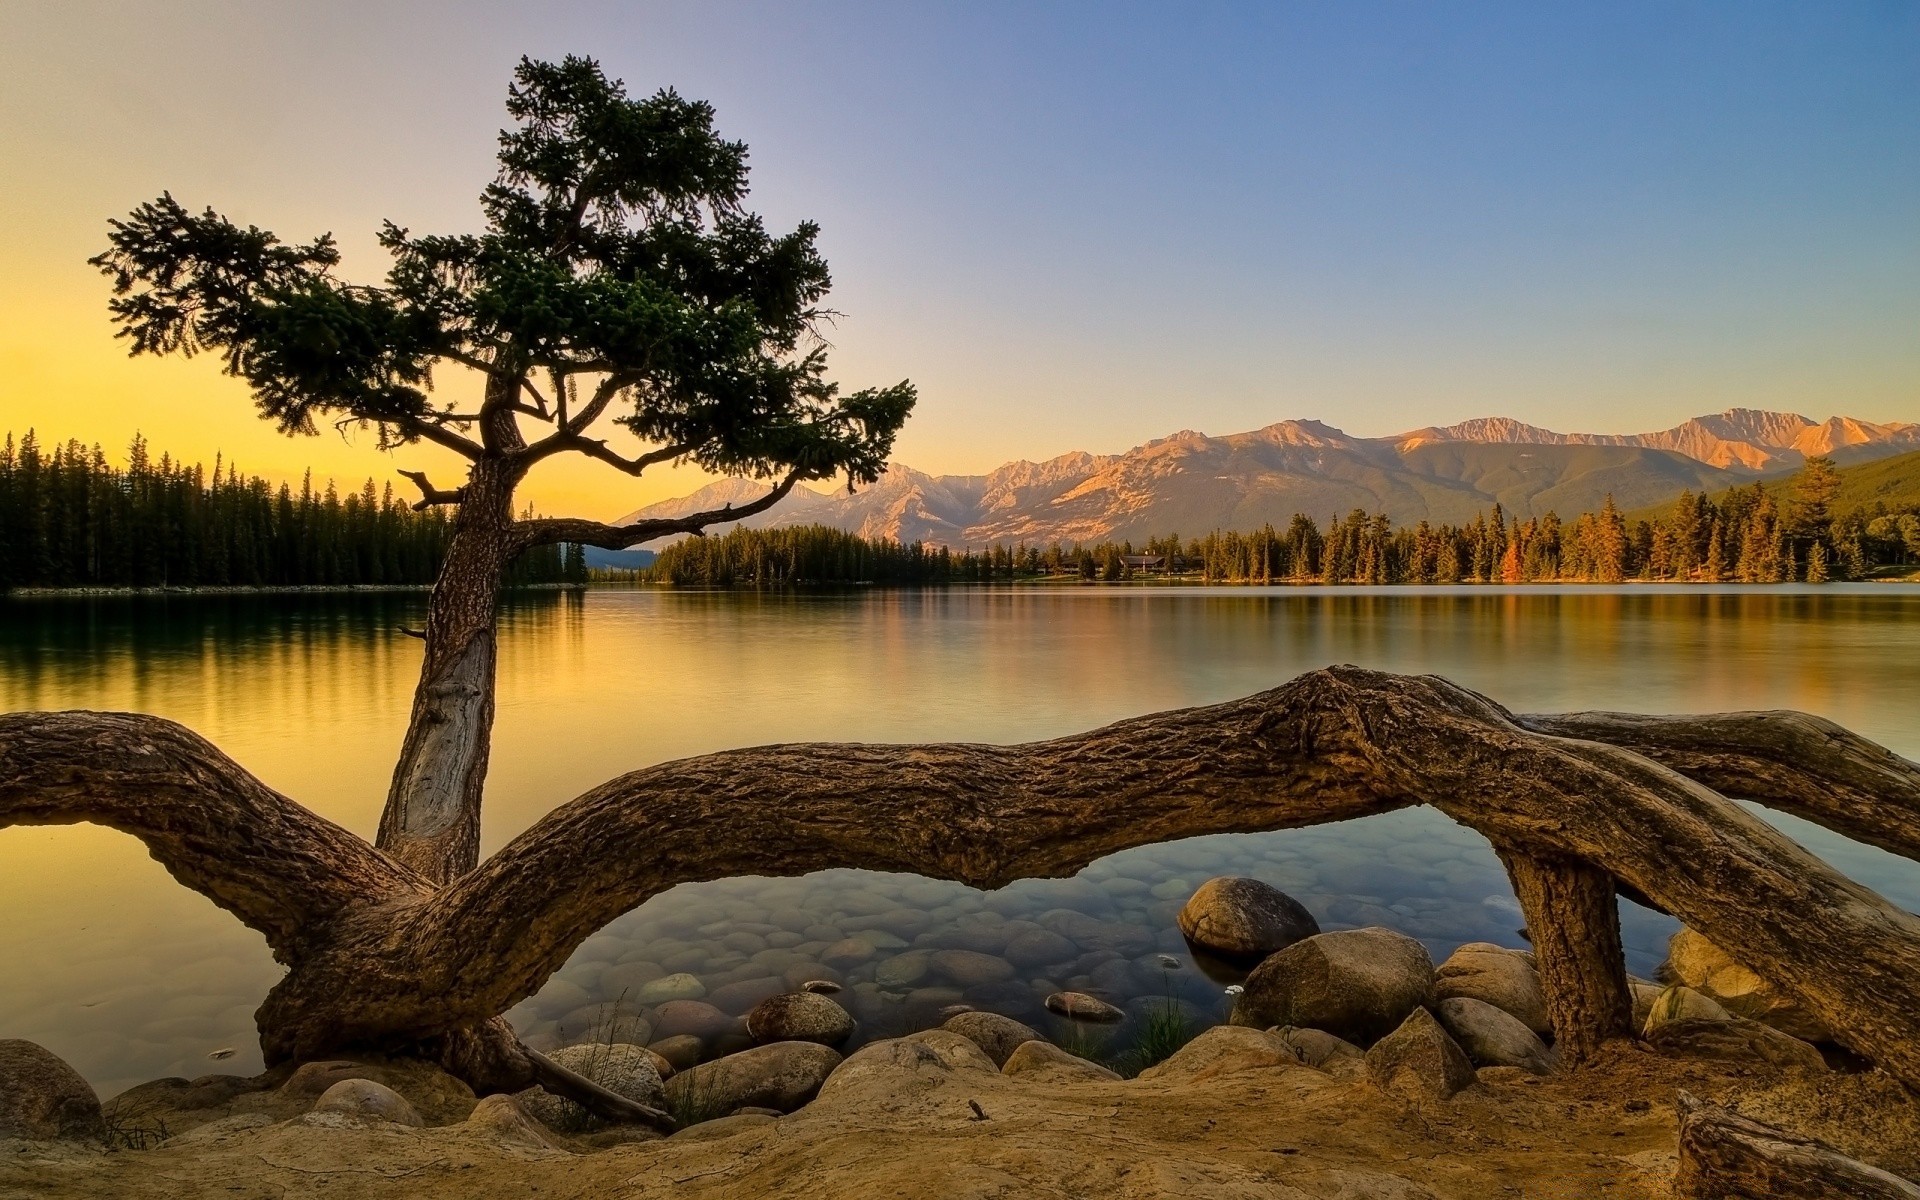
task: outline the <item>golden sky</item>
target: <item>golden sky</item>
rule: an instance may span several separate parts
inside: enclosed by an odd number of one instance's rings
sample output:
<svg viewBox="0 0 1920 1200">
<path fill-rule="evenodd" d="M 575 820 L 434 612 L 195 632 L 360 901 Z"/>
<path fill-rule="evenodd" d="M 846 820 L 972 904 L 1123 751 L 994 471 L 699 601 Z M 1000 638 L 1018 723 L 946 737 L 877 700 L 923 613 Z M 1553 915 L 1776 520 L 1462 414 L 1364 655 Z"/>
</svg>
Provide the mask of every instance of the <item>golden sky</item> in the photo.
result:
<svg viewBox="0 0 1920 1200">
<path fill-rule="evenodd" d="M 923 396 L 895 458 L 930 472 L 981 472 L 1011 458 L 1123 449 L 1186 427 L 1221 434 L 1306 417 L 1371 437 L 1488 414 L 1598 433 L 1650 430 L 1733 405 L 1920 421 L 1920 7 L 1643 3 L 1431 9 L 1424 6 L 1269 4 L 1182 9 L 1114 2 L 1033 6 L 639 1 L 625 4 L 207 0 L 140 6 L 96 0 L 0 0 L 0 427 L 123 447 L 137 429 L 158 449 L 284 479 L 311 467 L 348 485 L 418 467 L 452 479 L 445 453 L 423 448 L 383 457 L 367 437 L 286 439 L 253 416 L 246 392 L 208 360 L 127 360 L 111 336 L 105 282 L 84 265 L 103 246 L 107 219 L 165 190 L 297 240 L 333 230 L 352 278 L 377 281 L 385 266 L 371 238 L 386 217 L 423 233 L 472 230 L 517 57 L 591 53 L 638 92 L 670 84 L 716 104 L 721 131 L 752 146 L 756 206 L 775 229 L 818 218 L 835 279 L 834 375 L 851 389 L 912 378 Z M 611 517 L 699 482 L 669 469 L 638 481 L 582 463 L 544 466 L 523 493 L 544 511 Z"/>
</svg>

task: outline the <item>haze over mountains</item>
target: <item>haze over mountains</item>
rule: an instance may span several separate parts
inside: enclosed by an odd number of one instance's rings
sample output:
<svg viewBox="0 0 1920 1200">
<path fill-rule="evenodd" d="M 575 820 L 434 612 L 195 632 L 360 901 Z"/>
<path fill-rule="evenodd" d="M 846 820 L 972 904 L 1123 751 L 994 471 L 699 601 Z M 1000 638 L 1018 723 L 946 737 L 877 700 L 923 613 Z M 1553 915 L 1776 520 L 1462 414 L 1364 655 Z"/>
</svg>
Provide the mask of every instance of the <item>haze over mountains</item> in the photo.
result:
<svg viewBox="0 0 1920 1200">
<path fill-rule="evenodd" d="M 1385 514 L 1398 524 L 1467 522 L 1497 502 L 1521 519 L 1553 510 L 1566 517 L 1599 508 L 1609 493 L 1622 510 L 1663 502 L 1685 489 L 1712 491 L 1796 469 L 1810 456 L 1827 455 L 1844 465 L 1920 449 L 1920 423 L 1879 424 L 1841 416 L 1818 422 L 1796 414 L 1732 408 L 1647 435 L 1562 434 L 1506 418 L 1484 418 L 1382 438 L 1357 438 L 1316 420 L 1286 420 L 1261 429 L 1217 438 L 1186 430 L 1113 456 L 1074 452 L 1041 462 L 1012 461 L 984 475 L 931 475 L 894 463 L 878 482 L 851 495 L 797 488 L 781 504 L 740 524 L 756 528 L 821 523 L 866 536 L 965 547 L 1004 542 L 1091 542 L 1286 524 L 1298 512 L 1323 520 L 1358 509 Z M 766 484 L 730 478 L 628 515 L 622 522 L 716 508 L 763 495 Z"/>
</svg>

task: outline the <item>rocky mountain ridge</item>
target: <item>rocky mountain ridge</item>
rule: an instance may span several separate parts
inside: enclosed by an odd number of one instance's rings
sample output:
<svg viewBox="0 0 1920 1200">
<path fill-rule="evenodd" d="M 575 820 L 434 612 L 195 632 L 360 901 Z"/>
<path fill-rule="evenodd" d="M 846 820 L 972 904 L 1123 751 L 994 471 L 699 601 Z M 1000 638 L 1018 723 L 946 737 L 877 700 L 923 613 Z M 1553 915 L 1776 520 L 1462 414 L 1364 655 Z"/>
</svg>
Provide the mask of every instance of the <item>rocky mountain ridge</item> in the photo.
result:
<svg viewBox="0 0 1920 1200">
<path fill-rule="evenodd" d="M 1317 420 L 1286 420 L 1252 431 L 1215 437 L 1187 429 L 1112 456 L 1077 451 L 1039 462 L 1018 460 L 983 475 L 931 475 L 893 463 L 879 481 L 852 494 L 798 488 L 779 505 L 741 523 L 755 528 L 823 523 L 865 536 L 963 547 L 1005 542 L 1083 542 L 1285 524 L 1298 512 L 1322 521 L 1357 508 L 1385 514 L 1398 523 L 1468 521 L 1497 502 L 1521 518 L 1555 511 L 1565 516 L 1598 508 L 1608 494 L 1622 510 L 1663 502 L 1685 489 L 1714 490 L 1793 470 L 1816 454 L 1852 464 L 1920 449 L 1920 423 L 1882 423 L 1736 408 L 1690 419 L 1668 430 L 1642 434 L 1563 434 L 1507 418 L 1483 418 L 1381 438 L 1358 438 Z M 671 516 L 742 502 L 762 494 L 765 484 L 731 478 L 629 514 L 624 520 Z"/>
</svg>

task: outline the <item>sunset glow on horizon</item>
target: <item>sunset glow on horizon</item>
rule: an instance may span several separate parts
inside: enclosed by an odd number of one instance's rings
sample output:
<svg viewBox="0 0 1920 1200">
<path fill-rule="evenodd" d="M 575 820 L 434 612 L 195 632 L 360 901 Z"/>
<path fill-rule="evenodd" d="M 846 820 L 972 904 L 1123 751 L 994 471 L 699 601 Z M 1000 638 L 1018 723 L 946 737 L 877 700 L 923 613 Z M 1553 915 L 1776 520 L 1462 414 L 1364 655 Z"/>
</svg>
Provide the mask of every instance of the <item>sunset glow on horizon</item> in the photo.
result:
<svg viewBox="0 0 1920 1200">
<path fill-rule="evenodd" d="M 11 5 L 0 65 L 9 182 L 0 202 L 0 428 L 100 443 L 117 459 L 137 430 L 158 450 L 280 479 L 392 480 L 397 467 L 454 473 L 450 455 L 423 447 L 383 456 L 370 433 L 287 439 L 256 418 L 244 384 L 220 376 L 216 358 L 128 360 L 106 316 L 107 285 L 85 262 L 104 245 L 107 220 L 164 191 L 297 240 L 333 230 L 346 252 L 345 276 L 375 282 L 386 266 L 373 238 L 384 218 L 421 233 L 476 229 L 512 65 L 522 55 L 591 54 L 637 94 L 668 86 L 717 106 L 720 131 L 751 145 L 755 207 L 778 230 L 815 218 L 836 279 L 833 375 L 851 389 L 913 379 L 922 397 L 894 457 L 923 470 L 961 473 L 1078 449 L 1112 453 L 1185 427 L 1223 434 L 1308 417 L 1366 437 L 1495 414 L 1567 431 L 1640 432 L 1734 405 L 1891 421 L 1920 417 L 1920 8 L 1890 4 L 1721 4 L 1207 7 L 1175 14 L 1145 6 L 945 7 L 645 4 L 543 6 L 186 4 L 159 23 L 113 4 Z M 523 495 L 540 509 L 609 517 L 699 485 L 695 471 L 656 470 L 637 482 L 588 462 L 536 472 Z"/>
</svg>

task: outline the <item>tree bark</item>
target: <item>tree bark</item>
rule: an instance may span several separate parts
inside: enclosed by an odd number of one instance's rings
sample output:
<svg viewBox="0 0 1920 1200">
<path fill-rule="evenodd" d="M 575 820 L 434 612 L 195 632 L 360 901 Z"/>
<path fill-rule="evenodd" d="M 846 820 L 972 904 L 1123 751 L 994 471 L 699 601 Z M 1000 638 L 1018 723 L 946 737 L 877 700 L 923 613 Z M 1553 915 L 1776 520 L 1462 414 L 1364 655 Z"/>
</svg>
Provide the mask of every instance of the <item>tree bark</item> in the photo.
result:
<svg viewBox="0 0 1920 1200">
<path fill-rule="evenodd" d="M 1920 859 L 1920 766 L 1828 720 L 1800 712 L 1777 710 L 1685 716 L 1598 712 L 1517 716 L 1516 722 L 1537 732 L 1615 745 L 1649 758 L 1728 796 L 1753 800 L 1910 859 Z"/>
<path fill-rule="evenodd" d="M 495 707 L 496 640 L 495 612 L 506 569 L 517 551 L 511 508 L 517 475 L 509 462 L 485 458 L 475 464 L 455 519 L 455 533 L 430 597 L 425 630 L 425 652 L 408 725 L 378 829 L 376 846 L 434 882 L 444 883 L 472 869 L 478 861 L 481 808 Z"/>
<path fill-rule="evenodd" d="M 1540 857 L 1523 851 L 1499 851 L 1524 913 L 1555 1037 L 1555 1047 L 1564 1066 L 1577 1066 L 1590 1061 L 1607 1040 L 1632 1036 L 1632 1000 L 1626 973 L 1613 880 L 1608 874 L 1575 860 Z"/>
<path fill-rule="evenodd" d="M 1920 1200 L 1920 1187 L 1891 1173 L 1847 1157 L 1823 1143 L 1790 1135 L 1704 1102 L 1682 1091 L 1676 1101 L 1680 1116 L 1679 1159 L 1674 1195 L 1680 1200 Z"/>
<path fill-rule="evenodd" d="M 265 932 L 290 969 L 257 1014 L 268 1062 L 365 1049 L 426 1049 L 483 1087 L 525 1086 L 533 1065 L 495 1015 L 534 992 L 583 940 L 612 919 L 677 883 L 742 874 L 791 875 L 835 866 L 910 871 L 992 888 L 1021 877 L 1061 875 L 1123 848 L 1210 832 L 1255 832 L 1337 821 L 1425 802 L 1483 833 L 1508 856 L 1538 945 L 1551 945 L 1563 921 L 1568 945 L 1542 954 L 1556 1006 L 1568 1045 L 1604 1040 L 1617 1016 L 1617 933 L 1606 919 L 1604 875 L 1634 886 L 1795 998 L 1850 1046 L 1910 1085 L 1920 1086 L 1920 920 L 1840 875 L 1736 803 L 1626 748 L 1538 733 L 1486 698 L 1441 680 L 1333 667 L 1241 701 L 1144 717 L 1071 737 L 1025 745 L 791 745 L 732 751 L 660 765 L 616 779 L 555 810 L 483 864 L 435 891 L 417 873 L 274 794 L 191 734 L 155 717 L 85 713 L 0 715 L 0 824 L 92 821 L 135 833 L 179 877 Z"/>
</svg>

